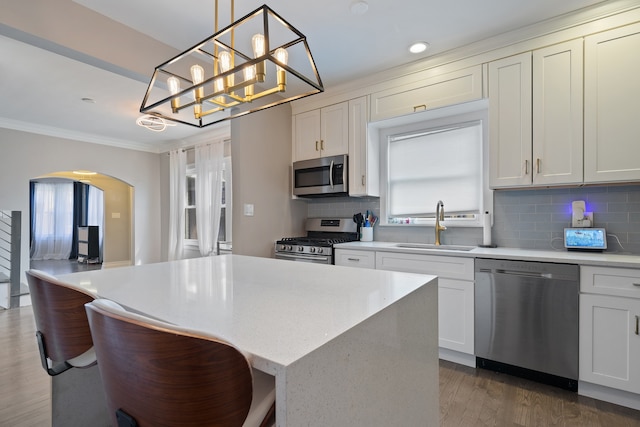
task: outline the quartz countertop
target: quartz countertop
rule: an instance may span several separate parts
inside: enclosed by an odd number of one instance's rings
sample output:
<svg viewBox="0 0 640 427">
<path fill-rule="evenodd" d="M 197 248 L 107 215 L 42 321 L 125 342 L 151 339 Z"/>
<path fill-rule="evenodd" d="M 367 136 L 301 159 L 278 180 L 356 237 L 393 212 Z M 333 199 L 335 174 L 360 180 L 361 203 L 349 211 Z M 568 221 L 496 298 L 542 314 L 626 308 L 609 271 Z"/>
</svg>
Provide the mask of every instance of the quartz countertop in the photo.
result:
<svg viewBox="0 0 640 427">
<path fill-rule="evenodd" d="M 380 241 L 364 242 L 357 241 L 334 245 L 335 249 L 345 249 L 371 251 L 382 251 L 412 254 L 417 254 L 479 258 L 514 259 L 514 260 L 567 263 L 582 265 L 635 268 L 640 268 L 640 256 L 608 253 L 591 253 L 582 251 L 552 250 L 534 250 L 503 247 L 489 248 L 478 247 L 468 251 L 437 249 L 413 248 L 399 247 L 398 244 L 406 244 L 406 242 L 384 242 Z"/>
<path fill-rule="evenodd" d="M 58 276 L 61 280 L 83 287 L 97 296 L 113 300 L 133 310 L 185 327 L 208 331 L 232 342 L 255 357 L 254 366 L 273 375 L 280 367 L 286 366 L 432 281 L 436 276 L 405 273 L 356 270 L 352 268 L 233 255 L 223 255 L 160 263 L 83 272 Z"/>
</svg>

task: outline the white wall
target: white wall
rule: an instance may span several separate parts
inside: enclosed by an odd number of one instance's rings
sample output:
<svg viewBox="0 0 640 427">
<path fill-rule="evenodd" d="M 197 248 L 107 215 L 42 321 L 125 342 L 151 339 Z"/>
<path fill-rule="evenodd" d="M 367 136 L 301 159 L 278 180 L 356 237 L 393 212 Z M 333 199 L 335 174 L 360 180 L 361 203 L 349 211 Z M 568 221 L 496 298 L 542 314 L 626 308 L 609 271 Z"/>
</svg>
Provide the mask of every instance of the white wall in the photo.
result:
<svg viewBox="0 0 640 427">
<path fill-rule="evenodd" d="M 272 257 L 275 239 L 303 233 L 307 209 L 306 200 L 291 200 L 290 187 L 290 172 L 292 157 L 292 142 L 291 109 L 289 103 L 231 120 L 231 141 L 233 172 L 233 254 Z M 254 204 L 254 217 L 242 215 L 244 204 Z"/>
<path fill-rule="evenodd" d="M 29 263 L 29 179 L 59 171 L 90 170 L 119 179 L 133 186 L 134 226 L 134 250 L 133 259 L 136 264 L 157 262 L 161 261 L 160 240 L 160 155 L 90 143 L 82 142 L 6 129 L 0 129 L 0 209 L 23 211 L 21 258 L 21 270 L 27 270 Z"/>
</svg>

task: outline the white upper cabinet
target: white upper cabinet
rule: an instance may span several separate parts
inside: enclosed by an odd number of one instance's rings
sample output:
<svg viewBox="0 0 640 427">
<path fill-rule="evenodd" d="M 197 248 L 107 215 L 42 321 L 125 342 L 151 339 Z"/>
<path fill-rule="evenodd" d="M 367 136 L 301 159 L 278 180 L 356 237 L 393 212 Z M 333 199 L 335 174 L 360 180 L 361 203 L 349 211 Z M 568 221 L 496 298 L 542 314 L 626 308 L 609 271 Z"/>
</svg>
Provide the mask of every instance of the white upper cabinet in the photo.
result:
<svg viewBox="0 0 640 427">
<path fill-rule="evenodd" d="M 583 179 L 583 80 L 582 75 L 583 59 L 582 40 L 578 39 L 495 61 L 489 64 L 490 165 L 490 183 L 492 188 L 581 183 Z"/>
<path fill-rule="evenodd" d="M 419 111 L 475 100 L 482 98 L 482 65 L 475 66 L 407 83 L 371 94 L 371 120 L 375 121 L 408 114 Z"/>
<path fill-rule="evenodd" d="M 293 161 L 306 160 L 314 158 L 325 157 L 344 154 L 348 154 L 349 146 L 349 114 L 348 101 L 295 115 L 293 122 L 294 148 Z"/>
<path fill-rule="evenodd" d="M 532 148 L 533 184 L 545 185 L 579 183 L 583 182 L 583 39 L 575 40 L 533 51 L 533 143 Z"/>
<path fill-rule="evenodd" d="M 531 101 L 532 59 L 531 52 L 521 54 L 489 63 L 489 129 L 490 151 L 490 187 L 524 186 L 531 184 L 531 167 L 532 121 L 531 117 L 532 105 Z"/>
<path fill-rule="evenodd" d="M 585 38 L 585 182 L 640 181 L 640 54 L 640 23 L 595 34 Z"/>
<path fill-rule="evenodd" d="M 369 140 L 367 133 L 367 126 L 369 114 L 369 98 L 366 96 L 349 100 L 349 157 L 348 161 L 349 185 L 349 196 L 379 196 L 379 167 L 378 162 L 379 156 L 376 144 Z"/>
</svg>

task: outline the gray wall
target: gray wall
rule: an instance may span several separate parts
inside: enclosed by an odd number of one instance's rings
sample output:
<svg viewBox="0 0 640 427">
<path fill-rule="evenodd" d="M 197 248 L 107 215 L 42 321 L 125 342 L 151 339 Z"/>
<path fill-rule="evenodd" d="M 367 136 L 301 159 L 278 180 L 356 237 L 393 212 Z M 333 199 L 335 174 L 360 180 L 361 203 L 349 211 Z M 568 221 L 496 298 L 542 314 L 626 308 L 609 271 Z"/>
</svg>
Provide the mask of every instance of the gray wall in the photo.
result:
<svg viewBox="0 0 640 427">
<path fill-rule="evenodd" d="M 90 170 L 120 179 L 134 188 L 133 200 L 134 214 L 134 247 L 132 255 L 129 244 L 123 254 L 108 253 L 111 260 L 140 264 L 160 261 L 160 191 L 159 187 L 160 169 L 159 155 L 155 154 L 65 139 L 0 128 L 0 201 L 0 209 L 23 211 L 21 259 L 23 272 L 29 265 L 29 181 L 33 178 L 61 171 Z M 112 212 L 104 212 L 108 216 Z"/>
<path fill-rule="evenodd" d="M 274 242 L 281 237 L 299 234 L 304 228 L 303 224 L 307 208 L 305 201 L 291 200 L 290 174 L 292 155 L 292 142 L 291 109 L 289 103 L 231 120 L 231 133 L 233 201 L 233 254 L 269 257 L 273 255 Z M 254 216 L 244 216 L 244 204 L 254 204 Z"/>
<path fill-rule="evenodd" d="M 621 185 L 619 186 L 598 186 L 574 188 L 531 189 L 525 190 L 502 190 L 494 192 L 494 225 L 492 229 L 492 241 L 502 247 L 536 249 L 563 249 L 562 229 L 571 225 L 571 202 L 575 200 L 585 200 L 588 210 L 594 212 L 594 226 L 607 228 L 609 252 L 640 254 L 640 185 Z M 352 217 L 353 213 L 372 210 L 378 215 L 381 207 L 377 198 L 333 198 L 308 201 L 308 209 L 307 213 L 309 217 Z M 434 227 L 376 226 L 374 230 L 374 240 L 385 241 L 433 243 L 434 239 Z M 475 245 L 482 243 L 482 230 L 478 228 L 455 228 L 451 227 L 442 234 L 443 243 Z"/>
</svg>

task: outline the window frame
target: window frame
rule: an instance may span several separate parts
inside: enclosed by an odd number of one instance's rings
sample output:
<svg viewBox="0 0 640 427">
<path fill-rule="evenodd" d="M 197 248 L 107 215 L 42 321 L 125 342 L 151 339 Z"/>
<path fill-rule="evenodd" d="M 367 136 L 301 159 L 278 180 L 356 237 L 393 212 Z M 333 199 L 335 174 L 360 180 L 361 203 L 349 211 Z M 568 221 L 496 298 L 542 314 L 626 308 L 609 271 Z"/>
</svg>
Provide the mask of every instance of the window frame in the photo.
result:
<svg viewBox="0 0 640 427">
<path fill-rule="evenodd" d="M 410 216 L 392 221 L 389 214 L 389 198 L 388 194 L 389 178 L 388 161 L 389 146 L 392 137 L 416 133 L 416 134 L 449 127 L 454 127 L 472 122 L 480 122 L 482 126 L 482 137 L 481 158 L 477 160 L 481 163 L 480 176 L 481 182 L 479 186 L 482 190 L 479 211 L 474 213 L 448 215 L 446 208 L 446 195 L 442 195 L 441 199 L 445 205 L 445 222 L 448 227 L 483 227 L 482 212 L 493 212 L 493 191 L 489 188 L 488 157 L 488 136 L 489 130 L 487 100 L 481 100 L 414 114 L 411 118 L 403 117 L 400 121 L 389 120 L 386 124 L 378 124 L 379 132 L 380 178 L 380 225 L 397 227 L 416 226 L 435 226 L 435 214 Z"/>
<path fill-rule="evenodd" d="M 223 188 L 221 196 L 223 199 L 221 206 L 221 211 L 224 210 L 225 230 L 225 241 L 218 240 L 219 243 L 228 243 L 232 242 L 232 203 L 231 166 L 231 156 L 224 156 L 223 165 Z M 187 230 L 189 225 L 188 218 L 187 209 L 195 209 L 196 205 L 189 205 L 188 188 L 188 182 L 189 178 L 197 179 L 195 165 L 195 161 L 187 164 L 185 172 L 185 193 L 183 210 L 185 211 L 185 228 L 183 231 L 184 234 L 183 247 L 187 249 L 198 250 L 198 243 L 197 239 L 191 239 L 187 238 Z M 194 200 L 197 205 L 197 201 L 194 194 Z M 223 217 L 221 212 L 221 222 Z"/>
</svg>

